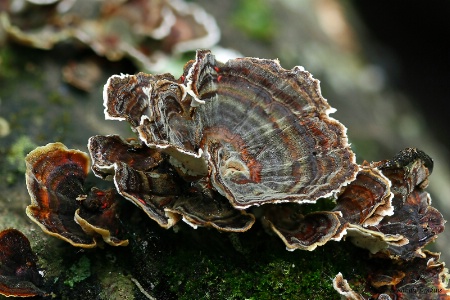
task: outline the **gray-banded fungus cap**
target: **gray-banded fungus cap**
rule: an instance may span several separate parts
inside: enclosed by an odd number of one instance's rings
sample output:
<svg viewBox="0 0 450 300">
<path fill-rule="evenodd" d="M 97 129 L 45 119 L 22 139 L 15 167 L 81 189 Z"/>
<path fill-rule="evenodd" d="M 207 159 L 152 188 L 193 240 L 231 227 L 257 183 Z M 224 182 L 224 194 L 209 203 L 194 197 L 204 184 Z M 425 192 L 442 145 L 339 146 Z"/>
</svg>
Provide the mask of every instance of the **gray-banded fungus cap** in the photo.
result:
<svg viewBox="0 0 450 300">
<path fill-rule="evenodd" d="M 208 176 L 213 187 L 228 199 L 233 206 L 239 209 L 267 203 L 292 202 L 315 202 L 318 198 L 330 196 L 354 179 L 358 170 L 353 153 L 348 145 L 345 126 L 329 116 L 333 110 L 321 95 L 318 80 L 313 79 L 311 74 L 298 67 L 288 70 L 283 69 L 277 61 L 252 58 L 233 59 L 224 64 L 215 61 L 214 56 L 207 50 L 197 51 L 196 60 L 188 63 L 181 78 L 177 81 L 167 74 L 154 76 L 145 74 L 112 76 L 104 87 L 104 102 L 106 119 L 128 120 L 141 139 L 151 148 L 160 149 L 171 156 L 170 161 L 184 178 L 199 178 Z"/>
<path fill-rule="evenodd" d="M 270 226 L 284 241 L 288 249 L 301 249 L 312 250 L 324 244 L 330 240 L 340 240 L 347 235 L 355 239 L 356 244 L 364 240 L 364 246 L 375 253 L 388 247 L 388 243 L 405 243 L 404 237 L 400 235 L 385 235 L 381 233 L 365 229 L 369 225 L 376 225 L 387 215 L 392 215 L 394 211 L 391 205 L 390 181 L 378 170 L 365 163 L 360 168 L 356 179 L 346 186 L 340 194 L 336 201 L 336 206 L 330 211 L 319 211 L 305 215 L 301 213 L 302 208 L 298 205 L 278 205 L 268 208 L 266 214 L 266 220 L 270 222 Z"/>
</svg>

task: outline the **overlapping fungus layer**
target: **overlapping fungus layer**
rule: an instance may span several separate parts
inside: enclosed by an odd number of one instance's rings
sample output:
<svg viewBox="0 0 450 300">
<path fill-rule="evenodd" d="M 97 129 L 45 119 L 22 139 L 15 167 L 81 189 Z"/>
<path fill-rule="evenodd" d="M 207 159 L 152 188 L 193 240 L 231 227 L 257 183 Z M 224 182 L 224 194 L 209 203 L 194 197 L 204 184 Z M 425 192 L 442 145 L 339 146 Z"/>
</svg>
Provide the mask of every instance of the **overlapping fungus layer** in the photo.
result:
<svg viewBox="0 0 450 300">
<path fill-rule="evenodd" d="M 104 191 L 94 188 L 85 195 L 83 184 L 89 164 L 87 154 L 53 143 L 35 150 L 27 156 L 27 185 L 33 200 L 26 213 L 47 232 L 60 237 L 76 246 L 93 247 L 101 239 L 112 245 L 126 245 L 119 223 L 120 209 L 116 202 L 124 198 L 138 206 L 161 227 L 170 228 L 181 219 L 193 227 L 208 226 L 222 231 L 243 232 L 251 228 L 255 221 L 254 208 L 258 206 L 263 223 L 281 238 L 289 250 L 301 249 L 312 250 L 328 242 L 349 238 L 356 244 L 381 257 L 421 264 L 428 257 L 437 261 L 436 255 L 423 251 L 423 247 L 435 239 L 445 229 L 442 215 L 433 207 L 426 189 L 434 163 L 424 152 L 411 148 L 401 151 L 393 159 L 357 165 L 343 125 L 328 115 L 335 111 L 321 95 L 319 82 L 300 66 L 285 71 L 276 60 L 240 58 L 221 63 L 207 50 L 198 50 L 195 60 L 186 63 L 182 77 L 176 79 L 171 74 L 152 75 L 143 73 L 111 76 L 105 85 L 103 94 L 106 119 L 127 121 L 136 135 L 127 140 L 115 135 L 90 137 L 88 144 L 94 174 L 99 178 L 114 181 L 114 189 Z M 325 198 L 335 201 L 335 208 L 325 211 L 309 211 L 303 208 Z M 343 295 L 357 299 L 358 294 L 352 291 L 342 276 L 337 275 L 334 287 Z M 437 263 L 423 267 L 431 282 L 443 272 Z M 404 275 L 391 282 L 404 283 Z"/>
</svg>

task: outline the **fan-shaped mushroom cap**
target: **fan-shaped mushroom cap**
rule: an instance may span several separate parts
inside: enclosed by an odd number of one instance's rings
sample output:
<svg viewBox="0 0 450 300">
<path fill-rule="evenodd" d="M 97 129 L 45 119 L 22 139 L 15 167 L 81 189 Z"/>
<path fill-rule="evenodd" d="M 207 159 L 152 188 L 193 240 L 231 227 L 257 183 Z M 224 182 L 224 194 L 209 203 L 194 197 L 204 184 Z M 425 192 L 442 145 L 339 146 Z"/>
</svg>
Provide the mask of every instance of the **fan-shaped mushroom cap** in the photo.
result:
<svg viewBox="0 0 450 300">
<path fill-rule="evenodd" d="M 31 197 L 31 204 L 27 207 L 26 212 L 29 218 L 41 227 L 44 232 L 64 240 L 75 246 L 90 248 L 95 247 L 96 243 L 86 234 L 74 220 L 74 214 L 79 205 L 76 200 L 80 195 L 84 195 L 83 184 L 89 170 L 89 158 L 85 153 L 77 150 L 70 150 L 60 143 L 50 143 L 45 146 L 39 147 L 29 153 L 26 158 L 26 182 L 28 191 Z"/>
<path fill-rule="evenodd" d="M 346 186 L 340 194 L 336 201 L 336 205 L 333 210 L 341 213 L 340 221 L 341 225 L 332 240 L 339 240 L 343 237 L 351 237 L 353 242 L 366 248 L 375 253 L 387 247 L 389 243 L 404 244 L 408 242 L 402 235 L 396 234 L 385 235 L 378 232 L 369 230 L 365 228 L 369 225 L 377 225 L 385 216 L 394 214 L 394 211 L 391 202 L 393 195 L 390 190 L 391 184 L 389 180 L 376 168 L 371 166 L 365 161 L 361 166 L 355 180 Z"/>
<path fill-rule="evenodd" d="M 0 232 L 0 295 L 16 297 L 25 297 L 42 296 L 46 293 L 37 287 L 43 284 L 43 277 L 39 272 L 36 264 L 38 260 L 37 256 L 33 253 L 28 239 L 19 231 L 15 229 L 7 229 Z"/>
<path fill-rule="evenodd" d="M 429 194 L 424 190 L 428 184 L 428 176 L 432 173 L 433 161 L 427 154 L 420 150 L 413 148 L 407 148 L 396 155 L 392 160 L 376 163 L 377 166 L 392 183 L 392 190 L 394 197 L 392 201 L 394 208 L 394 215 L 385 217 L 379 224 L 373 227 L 369 226 L 368 229 L 376 230 L 386 234 L 390 234 L 394 233 L 403 235 L 409 242 L 404 246 L 390 245 L 384 252 L 390 256 L 406 259 L 411 259 L 415 257 L 424 257 L 422 250 L 424 246 L 436 239 L 438 234 L 444 230 L 444 225 L 445 221 L 442 215 L 438 210 L 431 206 L 431 199 Z"/>
<path fill-rule="evenodd" d="M 355 178 L 358 168 L 353 154 L 348 144 L 344 126 L 328 116 L 333 110 L 321 95 L 318 81 L 300 67 L 289 70 L 283 69 L 276 60 L 245 58 L 231 60 L 224 64 L 217 62 L 209 50 L 197 51 L 196 59 L 185 66 L 184 75 L 178 80 L 167 74 L 154 76 L 145 74 L 112 76 L 105 85 L 104 94 L 105 116 L 111 119 L 128 120 L 148 147 L 161 149 L 171 156 L 171 162 L 183 176 L 203 177 L 209 175 L 214 188 L 228 199 L 234 207 L 241 209 L 266 203 L 291 202 L 312 202 L 321 197 L 328 197 Z"/>
<path fill-rule="evenodd" d="M 27 186 L 32 202 L 27 208 L 26 212 L 30 219 L 39 225 L 44 232 L 68 242 L 76 247 L 91 248 L 97 246 L 97 239 L 100 235 L 106 243 L 114 246 L 127 245 L 129 241 L 119 238 L 120 230 L 117 218 L 118 213 L 115 198 L 116 193 L 112 191 L 103 191 L 93 188 L 87 196 L 84 192 L 83 185 L 89 169 L 89 163 L 87 154 L 77 150 L 70 150 L 60 143 L 52 143 L 34 150 L 27 155 L 26 159 L 27 167 L 26 178 Z"/>
<path fill-rule="evenodd" d="M 164 208 L 170 205 L 181 193 L 181 187 L 176 180 L 178 178 L 175 174 L 168 172 L 164 173 L 139 171 L 129 167 L 126 163 L 118 162 L 114 165 L 115 167 L 114 182 L 117 190 L 123 197 L 129 200 L 134 204 L 141 208 L 149 217 L 157 222 L 161 227 L 170 228 L 179 221 L 180 216 L 170 212 L 166 212 Z"/>
</svg>

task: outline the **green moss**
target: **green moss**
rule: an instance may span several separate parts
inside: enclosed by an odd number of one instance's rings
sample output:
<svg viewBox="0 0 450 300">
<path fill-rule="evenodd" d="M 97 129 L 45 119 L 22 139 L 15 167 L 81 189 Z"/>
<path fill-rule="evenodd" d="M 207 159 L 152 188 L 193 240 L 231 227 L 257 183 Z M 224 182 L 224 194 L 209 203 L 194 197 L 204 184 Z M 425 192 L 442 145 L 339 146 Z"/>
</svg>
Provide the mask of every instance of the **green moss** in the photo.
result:
<svg viewBox="0 0 450 300">
<path fill-rule="evenodd" d="M 240 1 L 236 10 L 232 16 L 232 23 L 250 37 L 259 40 L 267 41 L 271 40 L 275 31 L 275 23 L 270 6 L 266 5 L 262 0 L 248 0 L 244 1 Z"/>
<path fill-rule="evenodd" d="M 47 98 L 50 105 L 65 106 L 73 105 L 75 103 L 74 102 L 73 98 L 65 96 L 64 96 L 58 91 L 53 91 L 55 90 L 48 92 L 48 98 Z"/>
<path fill-rule="evenodd" d="M 342 272 L 350 276 L 354 275 L 355 270 L 364 271 L 361 260 L 355 259 L 355 257 L 363 258 L 367 253 L 345 242 L 337 243 L 330 243 L 311 252 L 301 251 L 288 252 L 279 243 L 272 241 L 265 242 L 264 249 L 252 246 L 250 239 L 257 245 L 256 237 L 245 238 L 241 236 L 241 244 L 246 247 L 245 254 L 235 252 L 231 255 L 225 251 L 221 253 L 202 252 L 196 250 L 180 252 L 176 251 L 163 263 L 164 267 L 163 271 L 168 279 L 169 290 L 181 299 L 304 299 L 339 299 L 339 296 L 332 286 L 332 280 L 338 272 Z M 273 242 L 277 245 L 269 246 Z"/>
<path fill-rule="evenodd" d="M 19 76 L 19 70 L 15 67 L 17 57 L 14 53 L 9 46 L 3 45 L 0 48 L 0 78 L 14 78 L 18 76 Z"/>
<path fill-rule="evenodd" d="M 80 282 L 86 279 L 91 276 L 91 265 L 90 261 L 86 256 L 82 256 L 78 261 L 78 262 L 74 264 L 70 267 L 70 272 L 68 273 L 72 276 L 64 281 L 64 284 L 69 286 L 72 288 L 75 284 Z"/>
<path fill-rule="evenodd" d="M 37 147 L 37 146 L 29 137 L 25 136 L 20 136 L 17 140 L 13 142 L 9 149 L 0 149 L 6 152 L 5 159 L 5 163 L 1 170 L 4 175 L 5 180 L 7 184 L 14 184 L 19 176 L 23 177 L 26 170 L 25 157 L 29 152 Z"/>
<path fill-rule="evenodd" d="M 7 162 L 12 165 L 16 166 L 17 171 L 25 173 L 26 169 L 24 158 L 29 152 L 37 147 L 37 146 L 29 137 L 25 136 L 21 136 L 13 143 L 7 155 Z"/>
<path fill-rule="evenodd" d="M 294 261 L 290 260 L 275 259 L 265 263 L 258 263 L 241 268 L 231 261 L 225 260 L 219 261 L 211 259 L 204 259 L 201 263 L 194 266 L 191 270 L 195 270 L 194 278 L 184 277 L 189 274 L 186 269 L 181 272 L 178 270 L 172 275 L 174 280 L 172 288 L 172 292 L 180 295 L 180 299 L 190 299 L 194 298 L 207 299 L 287 299 L 305 299 L 312 296 L 325 296 L 335 294 L 329 278 L 324 281 L 321 268 L 313 271 L 301 264 L 296 265 Z M 206 291 L 208 292 L 202 295 Z"/>
</svg>

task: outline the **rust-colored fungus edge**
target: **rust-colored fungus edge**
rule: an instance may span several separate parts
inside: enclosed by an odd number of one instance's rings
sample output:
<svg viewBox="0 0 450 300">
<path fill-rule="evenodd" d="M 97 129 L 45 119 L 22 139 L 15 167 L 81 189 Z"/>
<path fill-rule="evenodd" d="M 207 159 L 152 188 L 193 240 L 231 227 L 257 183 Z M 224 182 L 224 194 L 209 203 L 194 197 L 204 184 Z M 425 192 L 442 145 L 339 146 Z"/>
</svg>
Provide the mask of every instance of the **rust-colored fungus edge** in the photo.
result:
<svg viewBox="0 0 450 300">
<path fill-rule="evenodd" d="M 77 247 L 92 248 L 96 246 L 96 242 L 89 237 L 84 232 L 74 220 L 74 213 L 78 206 L 76 200 L 80 195 L 84 195 L 83 184 L 89 170 L 89 157 L 83 152 L 76 150 L 70 150 L 61 143 L 50 143 L 45 146 L 39 147 L 29 153 L 25 158 L 27 170 L 26 171 L 26 183 L 28 191 L 31 197 L 31 203 L 26 209 L 27 216 L 41 228 L 46 233 L 61 239 Z"/>
<path fill-rule="evenodd" d="M 125 246 L 129 242 L 115 236 L 120 230 L 117 218 L 118 214 L 115 197 L 116 193 L 114 190 L 104 191 L 94 188 L 86 195 L 83 188 L 84 182 L 89 170 L 89 157 L 86 153 L 76 150 L 71 150 L 60 143 L 51 143 L 45 146 L 39 147 L 28 154 L 26 158 L 26 182 L 28 191 L 31 197 L 31 204 L 26 209 L 27 216 L 34 222 L 39 225 L 44 232 L 63 240 L 77 247 L 90 248 L 97 246 L 101 236 L 106 243 L 115 246 Z"/>
</svg>

